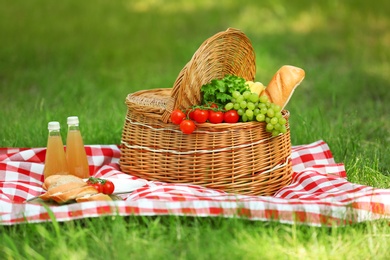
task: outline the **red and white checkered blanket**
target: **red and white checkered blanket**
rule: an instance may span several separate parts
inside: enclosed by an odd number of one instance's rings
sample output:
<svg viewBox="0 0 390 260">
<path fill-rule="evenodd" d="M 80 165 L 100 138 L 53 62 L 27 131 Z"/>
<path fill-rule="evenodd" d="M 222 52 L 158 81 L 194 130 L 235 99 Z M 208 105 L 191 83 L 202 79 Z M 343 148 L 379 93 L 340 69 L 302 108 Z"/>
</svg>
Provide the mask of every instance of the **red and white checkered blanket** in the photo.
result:
<svg viewBox="0 0 390 260">
<path fill-rule="evenodd" d="M 119 195 L 124 200 L 110 201 L 102 201 L 45 206 L 37 203 L 24 202 L 43 193 L 42 185 L 44 161 L 46 148 L 0 148 L 0 225 L 10 225 L 28 222 L 37 222 L 52 221 L 50 217 L 53 213 L 57 221 L 66 221 L 83 218 L 107 215 L 119 215 L 123 216 L 134 215 L 150 216 L 155 215 L 178 215 L 212 217 L 216 216 L 229 217 L 240 217 L 260 221 L 277 221 L 283 223 L 300 223 L 308 225 L 340 225 L 373 220 L 381 218 L 388 218 L 390 214 L 390 189 L 380 189 L 351 183 L 346 180 L 346 173 L 343 164 L 335 163 L 328 145 L 322 140 L 307 145 L 293 146 L 292 150 L 293 176 L 292 183 L 278 192 L 273 197 L 261 196 L 247 196 L 227 193 L 194 185 L 162 183 L 152 181 L 132 192 Z M 120 151 L 117 145 L 87 145 L 86 148 L 91 171 L 95 177 L 106 177 L 122 179 L 137 179 L 136 177 L 120 172 L 118 163 Z"/>
</svg>

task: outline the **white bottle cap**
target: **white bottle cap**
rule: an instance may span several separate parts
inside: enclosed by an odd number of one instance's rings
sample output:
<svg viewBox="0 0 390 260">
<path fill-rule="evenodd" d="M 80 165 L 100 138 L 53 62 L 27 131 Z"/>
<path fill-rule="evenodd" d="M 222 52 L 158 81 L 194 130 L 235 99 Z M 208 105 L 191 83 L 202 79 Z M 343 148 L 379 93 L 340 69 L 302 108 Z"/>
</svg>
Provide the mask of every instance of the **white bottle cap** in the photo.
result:
<svg viewBox="0 0 390 260">
<path fill-rule="evenodd" d="M 77 116 L 71 116 L 67 118 L 67 124 L 70 125 L 77 125 L 79 124 L 79 120 Z"/>
<path fill-rule="evenodd" d="M 60 123 L 56 121 L 51 121 L 53 122 L 49 122 L 48 125 L 48 130 L 60 130 Z"/>
</svg>

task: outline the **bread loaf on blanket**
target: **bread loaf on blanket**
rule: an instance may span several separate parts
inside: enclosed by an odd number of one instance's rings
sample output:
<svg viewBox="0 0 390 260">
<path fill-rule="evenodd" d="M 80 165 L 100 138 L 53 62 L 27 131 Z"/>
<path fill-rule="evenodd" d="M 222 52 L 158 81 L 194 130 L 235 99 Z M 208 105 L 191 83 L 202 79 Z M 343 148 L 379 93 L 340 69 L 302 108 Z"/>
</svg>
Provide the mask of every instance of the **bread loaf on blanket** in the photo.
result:
<svg viewBox="0 0 390 260">
<path fill-rule="evenodd" d="M 45 190 L 49 190 L 58 186 L 60 186 L 64 184 L 71 183 L 71 182 L 86 183 L 82 179 L 76 176 L 72 175 L 52 175 L 48 177 L 46 177 L 44 182 L 42 186 Z"/>
<path fill-rule="evenodd" d="M 112 201 L 112 199 L 109 195 L 101 193 L 96 193 L 98 194 L 88 194 L 81 197 L 77 197 L 76 200 L 78 202 L 96 201 Z"/>
<path fill-rule="evenodd" d="M 112 201 L 112 198 L 108 195 L 98 192 L 94 187 L 90 186 L 82 179 L 78 177 L 71 175 L 53 175 L 46 178 L 43 184 L 43 188 L 47 191 L 38 197 L 45 201 L 52 200 L 58 203 L 63 204 L 71 201 L 76 199 L 76 202 L 95 201 L 103 200 L 104 201 Z"/>
<path fill-rule="evenodd" d="M 283 109 L 289 101 L 293 93 L 297 86 L 301 83 L 305 76 L 305 71 L 300 68 L 288 65 L 284 65 L 279 69 L 273 77 L 264 91 L 259 95 L 265 95 L 268 97 L 269 101 L 278 105 Z"/>
<path fill-rule="evenodd" d="M 49 189 L 48 191 L 43 194 L 39 196 L 42 200 L 50 200 L 52 195 L 57 193 L 61 193 L 78 188 L 80 188 L 88 185 L 84 182 L 70 182 L 68 183 L 62 184 Z"/>
<path fill-rule="evenodd" d="M 77 198 L 82 197 L 88 195 L 98 194 L 98 191 L 93 187 L 88 185 L 81 187 L 77 188 L 68 190 L 69 191 L 55 193 L 50 196 L 51 199 L 60 204 L 66 203 L 73 200 L 77 200 Z"/>
</svg>

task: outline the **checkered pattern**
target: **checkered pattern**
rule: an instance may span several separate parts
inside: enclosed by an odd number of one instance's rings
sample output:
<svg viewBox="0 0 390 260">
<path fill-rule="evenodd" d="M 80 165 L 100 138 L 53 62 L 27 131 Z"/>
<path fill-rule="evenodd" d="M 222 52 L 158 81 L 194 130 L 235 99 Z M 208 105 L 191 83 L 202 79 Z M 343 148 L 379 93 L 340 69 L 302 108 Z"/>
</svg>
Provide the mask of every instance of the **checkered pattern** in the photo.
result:
<svg viewBox="0 0 390 260">
<path fill-rule="evenodd" d="M 45 207 L 36 203 L 29 203 L 24 201 L 39 195 L 43 192 L 42 188 L 45 148 L 0 148 L 0 225 L 10 225 L 28 222 L 42 222 L 51 220 L 51 215 L 55 217 L 57 221 L 67 221 L 76 219 L 106 215 L 119 215 L 123 216 L 134 215 L 152 216 L 159 215 L 177 215 L 211 217 L 215 216 L 232 217 L 242 217 L 256 221 L 277 221 L 283 223 L 299 223 L 309 225 L 342 225 L 382 218 L 388 218 L 390 213 L 390 190 L 370 187 L 351 183 L 346 180 L 346 173 L 343 164 L 335 163 L 329 147 L 325 142 L 320 140 L 311 144 L 296 146 L 292 147 L 293 178 L 292 183 L 279 191 L 272 197 L 262 196 L 251 196 L 231 194 L 194 185 L 174 184 L 151 181 L 144 186 L 130 193 L 120 195 L 123 200 L 108 202 L 103 201 L 79 203 Z M 135 177 L 121 172 L 118 163 L 120 151 L 117 145 L 88 145 L 86 149 L 91 171 L 95 177 L 108 177 L 122 179 L 138 179 Z"/>
</svg>

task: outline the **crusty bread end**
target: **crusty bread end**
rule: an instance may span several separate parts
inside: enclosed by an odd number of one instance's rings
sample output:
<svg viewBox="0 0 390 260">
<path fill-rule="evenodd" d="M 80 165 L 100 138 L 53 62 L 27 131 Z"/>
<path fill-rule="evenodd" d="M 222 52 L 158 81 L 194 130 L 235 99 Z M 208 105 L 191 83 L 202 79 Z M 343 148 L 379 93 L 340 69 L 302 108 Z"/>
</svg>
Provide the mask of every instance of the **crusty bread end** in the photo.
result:
<svg viewBox="0 0 390 260">
<path fill-rule="evenodd" d="M 278 70 L 271 80 L 266 88 L 260 95 L 265 95 L 268 97 L 269 101 L 278 105 L 283 109 L 289 101 L 293 93 L 297 86 L 301 83 L 305 76 L 305 72 L 303 69 L 289 65 L 284 65 Z"/>
</svg>

